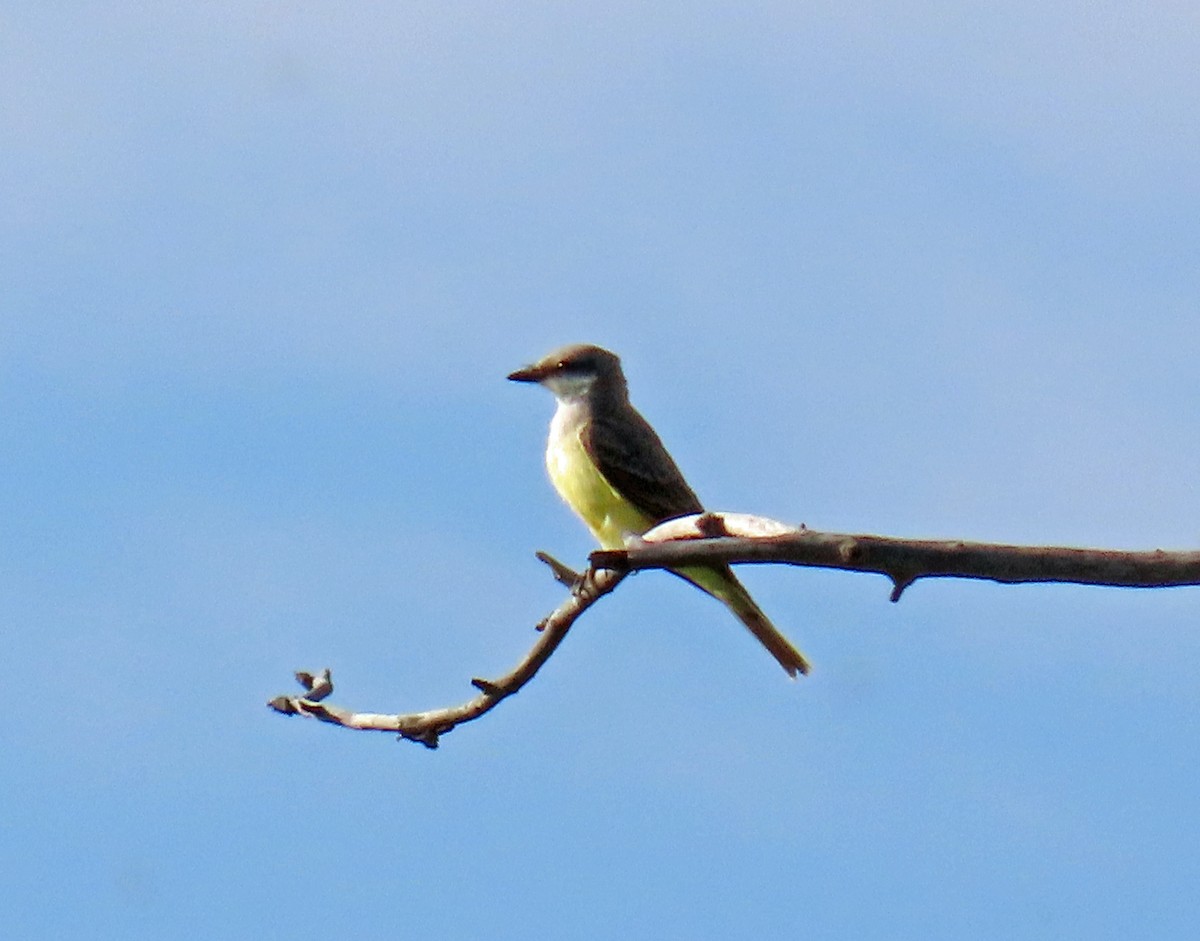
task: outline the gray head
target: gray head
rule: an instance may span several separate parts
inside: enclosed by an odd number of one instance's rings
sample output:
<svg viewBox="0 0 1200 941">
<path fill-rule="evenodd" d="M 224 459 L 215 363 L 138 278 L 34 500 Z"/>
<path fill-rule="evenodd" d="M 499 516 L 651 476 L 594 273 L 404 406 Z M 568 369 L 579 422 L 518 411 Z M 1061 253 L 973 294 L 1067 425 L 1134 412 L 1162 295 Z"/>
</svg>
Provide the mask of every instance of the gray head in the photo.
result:
<svg viewBox="0 0 1200 941">
<path fill-rule="evenodd" d="M 613 353 L 595 345 L 575 344 L 556 350 L 531 365 L 511 373 L 507 378 L 514 381 L 538 383 L 551 390 L 560 401 L 616 396 L 623 397 L 628 393 L 619 358 Z"/>
</svg>

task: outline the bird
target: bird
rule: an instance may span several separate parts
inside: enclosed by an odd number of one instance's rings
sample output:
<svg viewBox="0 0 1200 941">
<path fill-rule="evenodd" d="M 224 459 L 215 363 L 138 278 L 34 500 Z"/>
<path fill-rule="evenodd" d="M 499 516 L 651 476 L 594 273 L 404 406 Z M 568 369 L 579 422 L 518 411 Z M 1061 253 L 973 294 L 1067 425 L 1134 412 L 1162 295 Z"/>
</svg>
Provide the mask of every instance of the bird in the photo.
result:
<svg viewBox="0 0 1200 941">
<path fill-rule="evenodd" d="M 627 383 L 618 355 L 592 344 L 572 344 L 559 349 L 507 376 L 510 381 L 542 385 L 554 394 L 558 404 L 550 425 L 545 458 L 548 474 L 559 496 L 580 517 L 604 549 L 621 549 L 662 521 L 703 512 L 703 506 L 654 430 L 630 402 Z M 739 619 L 791 677 L 809 673 L 809 662 L 775 627 L 727 565 L 684 566 L 671 571 L 723 603 Z"/>
</svg>

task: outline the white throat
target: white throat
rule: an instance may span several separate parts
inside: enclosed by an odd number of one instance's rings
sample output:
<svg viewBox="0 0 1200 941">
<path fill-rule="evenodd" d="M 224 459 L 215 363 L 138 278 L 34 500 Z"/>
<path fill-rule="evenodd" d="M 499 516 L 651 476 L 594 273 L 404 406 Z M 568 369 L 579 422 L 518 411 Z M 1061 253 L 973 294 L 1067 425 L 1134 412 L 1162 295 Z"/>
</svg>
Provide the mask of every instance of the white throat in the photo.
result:
<svg viewBox="0 0 1200 941">
<path fill-rule="evenodd" d="M 597 377 L 592 373 L 582 375 L 556 375 L 546 378 L 543 384 L 553 393 L 560 404 L 568 404 L 586 399 L 590 394 Z"/>
<path fill-rule="evenodd" d="M 558 398 L 555 412 L 550 423 L 548 441 L 548 448 L 553 451 L 558 449 L 566 442 L 577 436 L 581 428 L 588 420 L 589 412 L 586 394 L 570 398 Z"/>
</svg>

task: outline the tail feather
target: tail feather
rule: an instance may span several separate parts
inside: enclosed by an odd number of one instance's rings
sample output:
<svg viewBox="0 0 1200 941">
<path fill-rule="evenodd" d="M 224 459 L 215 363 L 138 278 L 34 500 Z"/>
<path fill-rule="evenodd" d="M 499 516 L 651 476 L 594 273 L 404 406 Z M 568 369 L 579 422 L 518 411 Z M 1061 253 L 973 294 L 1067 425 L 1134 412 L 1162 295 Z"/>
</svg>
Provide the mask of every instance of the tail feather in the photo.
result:
<svg viewBox="0 0 1200 941">
<path fill-rule="evenodd" d="M 797 673 L 807 675 L 810 671 L 810 663 L 773 624 L 756 603 L 728 566 L 689 567 L 675 572 L 702 590 L 723 602 L 742 622 L 787 673 L 794 678 Z"/>
</svg>

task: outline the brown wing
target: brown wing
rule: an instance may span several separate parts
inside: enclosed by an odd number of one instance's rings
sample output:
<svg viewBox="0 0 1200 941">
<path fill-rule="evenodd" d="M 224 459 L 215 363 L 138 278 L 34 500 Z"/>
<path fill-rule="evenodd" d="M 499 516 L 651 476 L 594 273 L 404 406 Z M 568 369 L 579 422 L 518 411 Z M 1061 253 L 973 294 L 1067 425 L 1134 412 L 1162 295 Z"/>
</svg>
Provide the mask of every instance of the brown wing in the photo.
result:
<svg viewBox="0 0 1200 941">
<path fill-rule="evenodd" d="M 605 478 L 624 497 L 657 523 L 667 519 L 702 512 L 702 505 L 650 425 L 630 407 L 618 420 L 593 416 L 581 432 L 581 440 L 590 457 Z"/>
</svg>

